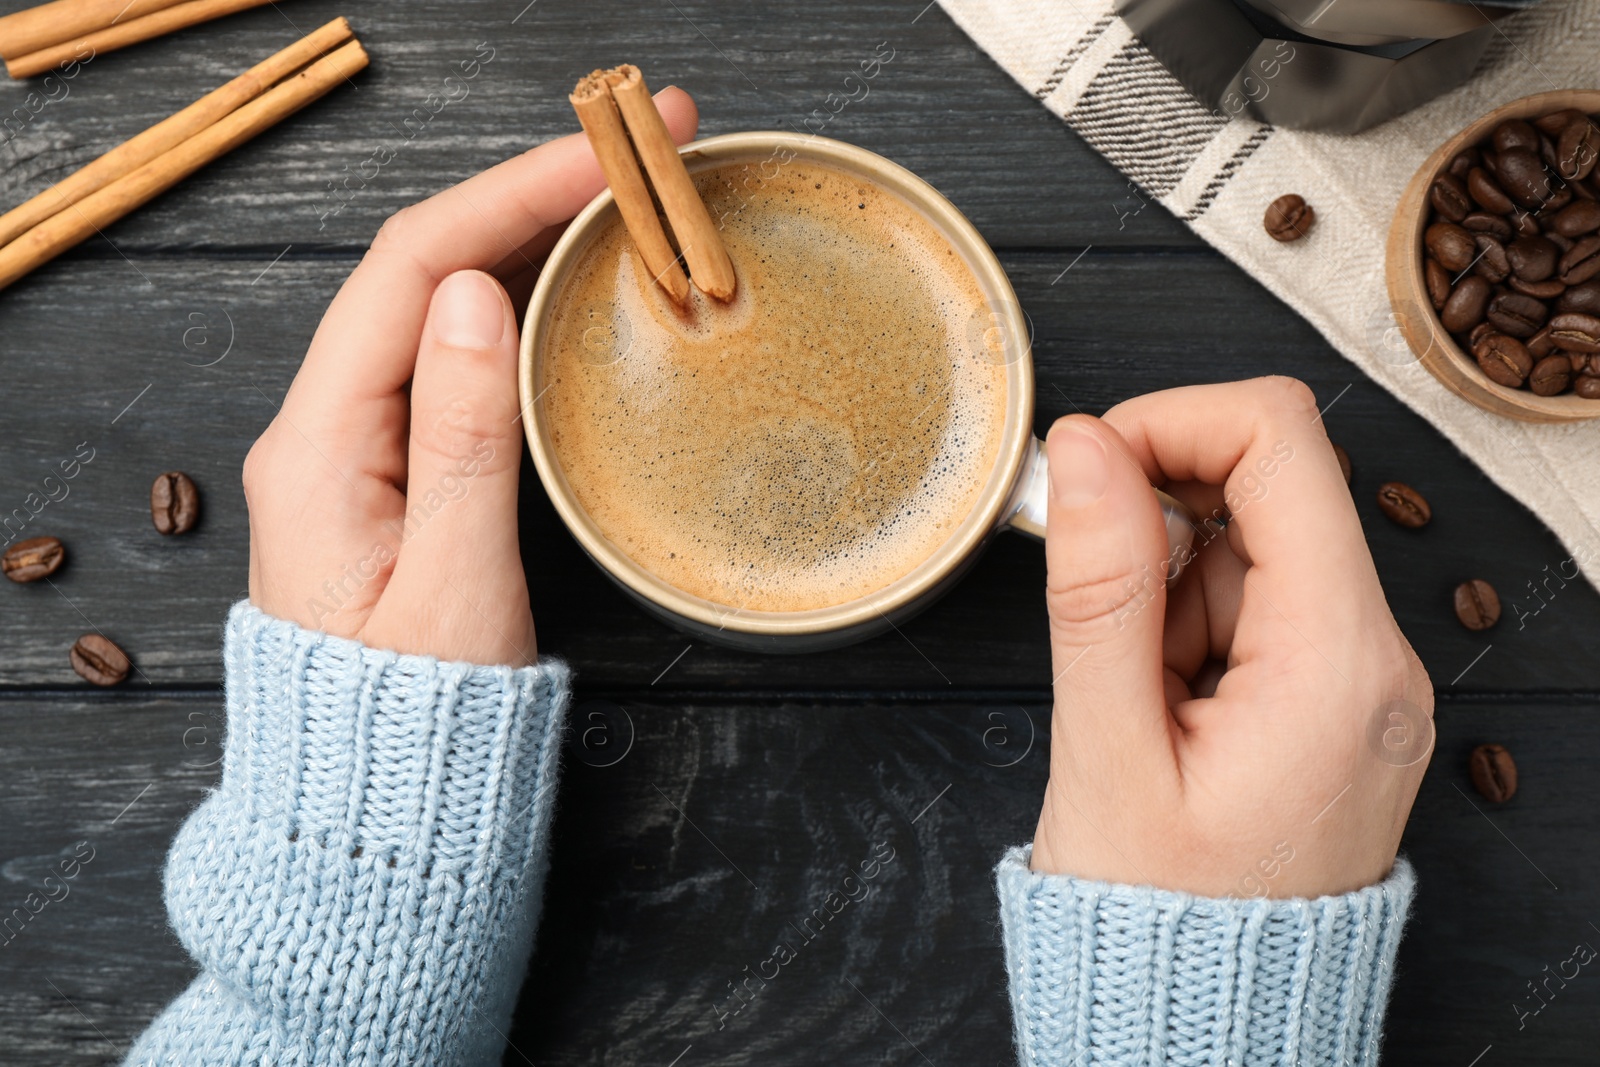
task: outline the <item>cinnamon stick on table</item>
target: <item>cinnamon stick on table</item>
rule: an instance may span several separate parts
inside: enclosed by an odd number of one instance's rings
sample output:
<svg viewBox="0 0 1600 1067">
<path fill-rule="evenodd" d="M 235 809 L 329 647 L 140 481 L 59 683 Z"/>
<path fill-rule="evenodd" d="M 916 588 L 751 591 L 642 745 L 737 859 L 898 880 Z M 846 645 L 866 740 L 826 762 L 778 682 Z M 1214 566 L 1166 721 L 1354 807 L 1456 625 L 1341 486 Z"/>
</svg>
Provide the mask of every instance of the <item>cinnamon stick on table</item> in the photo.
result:
<svg viewBox="0 0 1600 1067">
<path fill-rule="evenodd" d="M 348 21 L 341 17 L 324 25 L 175 114 L 116 147 L 53 186 L 0 217 L 0 247 L 60 211 L 188 139 L 261 94 L 275 84 L 354 36 Z"/>
<path fill-rule="evenodd" d="M 7 286 L 33 269 L 131 212 L 214 160 L 336 88 L 368 64 L 368 56 L 358 41 L 352 40 L 182 142 L 33 227 L 0 250 L 0 287 Z"/>
<path fill-rule="evenodd" d="M 9 60 L 122 22 L 130 21 L 185 0 L 55 0 L 51 2 L 0 17 L 0 56 Z"/>
<path fill-rule="evenodd" d="M 607 73 L 606 77 L 636 149 L 665 212 L 694 284 L 707 294 L 721 300 L 732 299 L 737 283 L 733 267 L 716 227 L 689 176 L 678 150 L 636 66 L 626 63 Z"/>
<path fill-rule="evenodd" d="M 7 73 L 14 79 L 21 79 L 44 73 L 72 60 L 95 56 L 240 11 L 270 3 L 275 0 L 196 0 L 168 5 L 158 0 L 145 0 L 144 8 L 148 13 L 138 18 L 122 18 L 81 34 L 72 34 L 45 47 L 6 59 Z"/>
<path fill-rule="evenodd" d="M 615 199 L 620 213 L 648 271 L 677 304 L 682 305 L 689 299 L 688 281 L 664 232 L 604 72 L 597 70 L 580 81 L 569 98 L 586 133 Z"/>
</svg>

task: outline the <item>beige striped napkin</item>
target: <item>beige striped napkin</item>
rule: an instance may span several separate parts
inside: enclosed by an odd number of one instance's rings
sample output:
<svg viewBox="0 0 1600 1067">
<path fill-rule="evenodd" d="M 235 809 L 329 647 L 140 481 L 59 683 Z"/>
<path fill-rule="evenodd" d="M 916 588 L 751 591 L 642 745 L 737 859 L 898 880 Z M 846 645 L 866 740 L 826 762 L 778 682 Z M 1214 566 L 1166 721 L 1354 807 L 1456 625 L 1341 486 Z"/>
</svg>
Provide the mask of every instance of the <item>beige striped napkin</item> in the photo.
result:
<svg viewBox="0 0 1600 1067">
<path fill-rule="evenodd" d="M 1488 414 L 1452 394 L 1413 358 L 1393 326 L 1385 287 L 1383 251 L 1392 212 L 1402 188 L 1429 153 L 1447 136 L 1501 103 L 1532 93 L 1600 84 L 1600 7 L 1591 0 L 1553 0 L 1507 19 L 1474 77 L 1464 86 L 1400 118 L 1354 137 L 1295 132 L 1244 120 L 1223 121 L 1189 95 L 1113 14 L 1113 0 L 938 0 L 951 17 L 1018 82 L 1146 191 L 1305 317 L 1346 357 L 1444 433 L 1497 483 L 1542 518 L 1572 554 L 1570 561 L 1549 561 L 1570 575 L 1574 565 L 1600 588 L 1600 419 L 1565 425 L 1531 425 Z M 1267 238 L 1261 222 L 1265 205 L 1285 191 L 1301 192 L 1317 209 L 1318 224 L 1306 239 L 1286 246 Z"/>
</svg>

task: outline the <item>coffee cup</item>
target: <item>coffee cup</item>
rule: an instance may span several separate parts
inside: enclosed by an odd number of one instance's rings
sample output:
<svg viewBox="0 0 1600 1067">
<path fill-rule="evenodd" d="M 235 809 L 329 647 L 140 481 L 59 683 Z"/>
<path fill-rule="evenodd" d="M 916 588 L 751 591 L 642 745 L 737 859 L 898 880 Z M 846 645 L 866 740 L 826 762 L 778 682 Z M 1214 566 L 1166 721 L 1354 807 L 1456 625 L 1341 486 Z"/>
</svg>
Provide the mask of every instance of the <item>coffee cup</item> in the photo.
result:
<svg viewBox="0 0 1600 1067">
<path fill-rule="evenodd" d="M 887 581 L 819 606 L 776 609 L 745 596 L 692 592 L 648 567 L 617 542 L 637 539 L 611 536 L 581 500 L 552 431 L 552 366 L 561 356 L 558 305 L 606 232 L 618 232 L 618 213 L 611 192 L 604 191 L 577 216 L 554 247 L 531 296 L 521 338 L 519 385 L 524 427 L 535 467 L 553 506 L 581 546 L 603 571 L 648 611 L 689 635 L 720 645 L 766 652 L 806 652 L 842 646 L 885 632 L 928 606 L 960 578 L 995 534 L 1008 529 L 1036 539 L 1043 539 L 1049 482 L 1044 446 L 1032 433 L 1034 386 L 1028 321 L 998 260 L 970 222 L 931 186 L 907 170 L 867 150 L 830 139 L 779 132 L 747 132 L 707 138 L 680 149 L 690 174 L 738 175 L 750 190 L 792 178 L 798 167 L 846 177 L 906 208 L 963 267 L 975 295 L 958 314 L 964 321 L 947 333 L 968 338 L 976 359 L 989 360 L 997 398 L 992 439 L 972 473 L 973 491 L 961 497 L 961 513 L 937 524 L 937 542 L 902 573 L 883 571 Z M 1195 520 L 1182 503 L 1155 489 L 1164 515 L 1170 548 L 1167 579 L 1172 582 L 1191 555 Z M 782 562 L 770 567 L 772 583 L 783 585 Z M 626 513 L 633 500 L 610 500 L 616 513 Z M 603 339 L 615 343 L 617 328 L 607 321 Z M 714 324 L 717 309 L 705 312 Z"/>
</svg>

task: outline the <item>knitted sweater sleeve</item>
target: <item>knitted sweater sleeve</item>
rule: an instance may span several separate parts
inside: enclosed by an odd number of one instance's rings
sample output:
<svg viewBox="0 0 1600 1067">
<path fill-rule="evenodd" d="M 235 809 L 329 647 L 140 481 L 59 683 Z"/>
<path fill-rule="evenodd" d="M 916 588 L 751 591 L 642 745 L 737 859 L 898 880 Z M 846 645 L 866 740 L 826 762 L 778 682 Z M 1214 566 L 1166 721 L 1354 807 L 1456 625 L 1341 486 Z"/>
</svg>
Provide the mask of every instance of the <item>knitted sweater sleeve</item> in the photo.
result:
<svg viewBox="0 0 1600 1067">
<path fill-rule="evenodd" d="M 1018 1056 L 1023 1067 L 1153 1067 L 1157 1065 L 1238 1065 L 1242 1067 L 1375 1067 L 1397 946 L 1415 886 L 1413 870 L 1402 857 L 1385 881 L 1344 895 L 1309 899 L 1202 898 L 1178 892 L 1035 873 L 1029 869 L 1030 848 L 1014 848 L 996 869 Z"/>
<path fill-rule="evenodd" d="M 222 783 L 186 821 L 168 854 L 164 899 L 177 936 L 199 964 L 200 974 L 135 1043 L 127 1065 L 431 1065 L 499 1062 L 537 918 L 557 769 L 558 742 L 568 691 L 567 670 L 555 661 L 528 668 L 482 667 L 380 651 L 280 622 L 241 602 L 229 614 L 224 645 L 227 721 Z"/>
</svg>

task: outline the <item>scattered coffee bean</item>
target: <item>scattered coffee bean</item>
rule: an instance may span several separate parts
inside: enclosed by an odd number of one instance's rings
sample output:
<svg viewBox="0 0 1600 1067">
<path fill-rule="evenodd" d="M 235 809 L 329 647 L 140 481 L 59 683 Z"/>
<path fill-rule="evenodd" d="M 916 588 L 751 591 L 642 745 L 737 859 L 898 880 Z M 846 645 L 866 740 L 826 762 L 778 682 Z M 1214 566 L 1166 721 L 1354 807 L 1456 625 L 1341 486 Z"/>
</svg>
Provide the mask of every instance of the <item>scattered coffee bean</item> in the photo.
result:
<svg viewBox="0 0 1600 1067">
<path fill-rule="evenodd" d="M 1342 475 L 1347 485 L 1352 483 L 1353 470 L 1350 458 L 1346 450 L 1338 444 L 1332 445 Z"/>
<path fill-rule="evenodd" d="M 197 488 L 187 475 L 178 471 L 169 471 L 158 476 L 152 485 L 150 493 L 150 508 L 154 526 L 162 535 L 184 534 L 195 526 L 199 513 L 199 497 Z"/>
<path fill-rule="evenodd" d="M 1505 803 L 1515 795 L 1517 787 L 1517 769 L 1511 754 L 1504 746 L 1497 744 L 1481 744 L 1472 751 L 1469 762 L 1469 774 L 1475 789 L 1486 799 L 1495 804 Z"/>
<path fill-rule="evenodd" d="M 1264 226 L 1269 236 L 1280 242 L 1292 242 L 1306 235 L 1314 224 L 1316 217 L 1314 209 L 1298 194 L 1287 194 L 1270 203 L 1264 217 Z"/>
<path fill-rule="evenodd" d="M 1400 482 L 1386 482 L 1380 487 L 1377 496 L 1379 506 L 1386 516 L 1401 526 L 1414 529 L 1424 526 L 1431 520 L 1431 509 L 1424 497 L 1412 487 Z"/>
<path fill-rule="evenodd" d="M 1529 389 L 1536 395 L 1543 396 L 1558 395 L 1566 391 L 1571 381 L 1572 373 L 1569 357 L 1561 354 L 1551 354 L 1537 361 L 1529 373 L 1528 380 Z"/>
<path fill-rule="evenodd" d="M 1440 312 L 1440 319 L 1446 329 L 1452 333 L 1468 332 L 1484 320 L 1485 312 L 1492 293 L 1492 287 L 1489 281 L 1479 275 L 1470 275 L 1462 280 L 1450 293 Z"/>
<path fill-rule="evenodd" d="M 1517 388 L 1523 385 L 1533 366 L 1533 359 L 1526 347 L 1517 339 L 1501 333 L 1487 333 L 1472 350 L 1473 357 L 1486 376 L 1498 384 L 1511 388 Z"/>
<path fill-rule="evenodd" d="M 63 543 L 55 537 L 45 536 L 22 541 L 11 545 L 0 558 L 0 568 L 6 577 L 15 582 L 24 583 L 35 581 L 55 573 L 64 561 L 65 555 Z"/>
<path fill-rule="evenodd" d="M 1570 394 L 1592 399 L 1600 373 L 1583 360 L 1561 362 L 1551 357 L 1599 354 L 1600 333 L 1589 328 L 1600 321 L 1600 127 L 1595 119 L 1571 108 L 1530 119 L 1502 121 L 1481 143 L 1460 150 L 1432 180 L 1426 195 L 1423 276 L 1428 299 L 1443 326 L 1493 382 L 1547 396 Z M 1555 324 L 1554 318 L 1571 313 L 1589 318 Z"/>
<path fill-rule="evenodd" d="M 121 683 L 127 676 L 131 667 L 129 659 L 119 647 L 98 633 L 89 633 L 80 637 L 70 649 L 70 658 L 73 669 L 82 677 L 91 683 L 102 686 L 111 686 Z"/>
<path fill-rule="evenodd" d="M 1501 603 L 1493 586 L 1480 578 L 1461 583 L 1456 589 L 1454 595 L 1454 609 L 1459 621 L 1470 630 L 1479 631 L 1495 626 L 1501 615 Z"/>
</svg>

